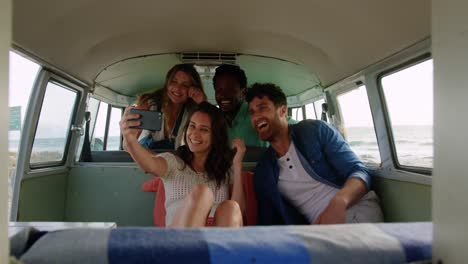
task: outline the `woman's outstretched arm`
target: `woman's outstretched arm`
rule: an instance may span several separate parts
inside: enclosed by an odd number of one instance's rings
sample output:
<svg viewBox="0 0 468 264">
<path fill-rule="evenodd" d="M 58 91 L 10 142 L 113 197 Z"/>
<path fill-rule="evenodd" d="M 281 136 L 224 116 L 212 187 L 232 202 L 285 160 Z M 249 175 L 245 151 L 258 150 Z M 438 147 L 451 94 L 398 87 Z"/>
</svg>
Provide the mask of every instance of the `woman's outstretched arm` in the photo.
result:
<svg viewBox="0 0 468 264">
<path fill-rule="evenodd" d="M 134 107 L 127 107 L 119 123 L 122 135 L 123 135 L 123 141 L 124 149 L 126 149 L 138 165 L 147 173 L 152 174 L 156 176 L 160 176 L 164 175 L 167 171 L 167 163 L 165 159 L 161 158 L 154 157 L 155 153 L 147 149 L 140 145 L 138 141 L 138 136 L 140 132 L 141 134 L 141 129 L 131 128 L 140 125 L 141 122 L 138 120 L 139 116 L 138 114 L 132 114 L 128 111 Z"/>
</svg>

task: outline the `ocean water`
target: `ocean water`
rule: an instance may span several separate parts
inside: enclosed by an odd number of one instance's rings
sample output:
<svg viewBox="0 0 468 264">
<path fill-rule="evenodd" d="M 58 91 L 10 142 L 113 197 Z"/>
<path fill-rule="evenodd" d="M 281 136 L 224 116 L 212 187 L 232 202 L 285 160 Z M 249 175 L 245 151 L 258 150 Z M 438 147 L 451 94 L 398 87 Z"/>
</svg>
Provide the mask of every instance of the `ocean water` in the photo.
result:
<svg viewBox="0 0 468 264">
<path fill-rule="evenodd" d="M 393 129 L 394 139 L 398 162 L 402 165 L 433 168 L 433 130 L 432 126 L 394 126 Z M 349 144 L 351 147 L 364 161 L 379 164 L 380 162 L 380 155 L 378 149 L 377 141 L 373 127 L 352 127 L 346 129 L 345 133 Z"/>
<path fill-rule="evenodd" d="M 433 167 L 433 141 L 432 126 L 396 126 L 393 130 L 398 158 L 399 163 L 403 165 L 423 167 Z M 346 129 L 345 134 L 349 144 L 363 161 L 371 163 L 380 164 L 380 155 L 373 127 L 352 127 Z M 65 139 L 61 138 L 40 138 L 35 140 L 34 145 L 34 152 L 39 154 L 41 152 L 63 152 L 65 144 Z M 119 150 L 120 136 L 108 137 L 108 150 Z M 19 140 L 10 140 L 9 147 L 10 152 L 17 152 Z M 100 146 L 98 142 L 92 149 L 97 150 L 102 149 L 102 145 Z"/>
</svg>

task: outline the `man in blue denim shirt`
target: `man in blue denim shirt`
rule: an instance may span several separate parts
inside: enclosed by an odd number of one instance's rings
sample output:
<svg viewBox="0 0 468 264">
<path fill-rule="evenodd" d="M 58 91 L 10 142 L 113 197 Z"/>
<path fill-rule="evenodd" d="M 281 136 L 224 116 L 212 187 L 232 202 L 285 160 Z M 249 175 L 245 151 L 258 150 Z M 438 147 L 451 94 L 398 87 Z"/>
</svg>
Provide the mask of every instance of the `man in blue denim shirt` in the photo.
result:
<svg viewBox="0 0 468 264">
<path fill-rule="evenodd" d="M 273 84 L 260 84 L 256 83 L 247 92 L 246 99 L 249 104 L 249 110 L 253 127 L 261 139 L 269 142 L 270 146 L 264 155 L 258 162 L 255 171 L 254 182 L 258 205 L 257 224 L 262 225 L 303 224 L 332 224 L 362 222 L 377 222 L 383 220 L 382 214 L 377 197 L 373 191 L 369 192 L 371 179 L 365 166 L 354 153 L 339 133 L 325 122 L 318 120 L 306 120 L 289 126 L 286 118 L 287 112 L 286 97 L 279 87 Z"/>
</svg>

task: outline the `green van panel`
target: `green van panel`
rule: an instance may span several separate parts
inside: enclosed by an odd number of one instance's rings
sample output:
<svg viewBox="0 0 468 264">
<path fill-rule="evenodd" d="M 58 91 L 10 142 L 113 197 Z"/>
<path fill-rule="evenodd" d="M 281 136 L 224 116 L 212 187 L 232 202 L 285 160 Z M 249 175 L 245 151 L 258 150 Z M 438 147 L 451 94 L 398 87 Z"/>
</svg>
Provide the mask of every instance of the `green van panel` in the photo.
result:
<svg viewBox="0 0 468 264">
<path fill-rule="evenodd" d="M 65 208 L 67 184 L 67 174 L 63 173 L 61 174 L 49 175 L 27 179 L 22 181 L 19 203 L 19 213 L 18 221 L 65 221 Z"/>
<path fill-rule="evenodd" d="M 141 184 L 152 177 L 136 167 L 120 167 L 113 165 L 111 166 L 91 167 L 81 166 L 72 168 L 69 176 L 66 209 L 66 220 L 72 222 L 116 222 L 118 226 L 153 226 L 153 221 L 154 193 L 146 193 L 141 190 Z"/>
<path fill-rule="evenodd" d="M 373 185 L 374 189 L 381 199 L 382 208 L 384 212 L 385 222 L 402 222 L 425 221 L 431 221 L 431 186 L 395 180 L 379 177 L 373 177 Z"/>
</svg>

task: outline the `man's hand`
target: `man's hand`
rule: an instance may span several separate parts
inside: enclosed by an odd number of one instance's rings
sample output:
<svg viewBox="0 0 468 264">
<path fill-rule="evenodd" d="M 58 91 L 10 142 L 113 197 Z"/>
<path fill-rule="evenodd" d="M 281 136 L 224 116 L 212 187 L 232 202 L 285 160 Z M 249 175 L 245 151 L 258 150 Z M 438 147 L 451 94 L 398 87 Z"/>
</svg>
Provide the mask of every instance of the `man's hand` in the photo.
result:
<svg viewBox="0 0 468 264">
<path fill-rule="evenodd" d="M 335 196 L 330 202 L 328 206 L 326 208 L 315 221 L 314 224 L 344 224 L 346 220 L 345 215 L 346 217 L 346 204 L 344 200 L 339 197 Z"/>
<path fill-rule="evenodd" d="M 367 192 L 365 182 L 358 178 L 348 178 L 343 187 L 332 199 L 327 207 L 321 214 L 313 224 L 342 224 L 346 222 L 346 210 L 352 206 L 360 200 Z"/>
<path fill-rule="evenodd" d="M 202 89 L 201 89 L 197 87 L 190 87 L 188 91 L 188 96 L 194 100 L 197 104 L 201 104 L 199 103 L 206 101 L 206 96 Z"/>
</svg>

